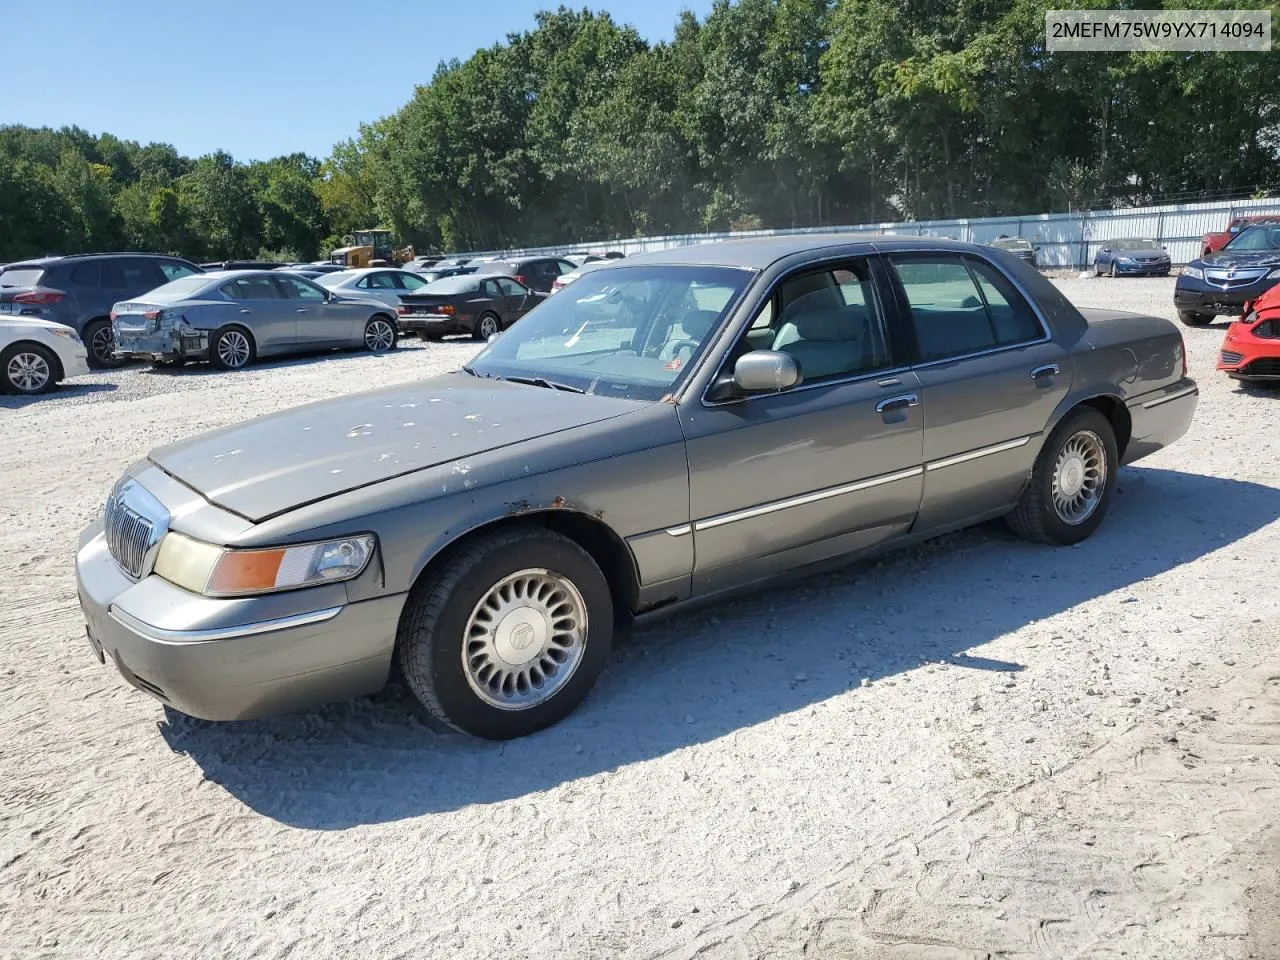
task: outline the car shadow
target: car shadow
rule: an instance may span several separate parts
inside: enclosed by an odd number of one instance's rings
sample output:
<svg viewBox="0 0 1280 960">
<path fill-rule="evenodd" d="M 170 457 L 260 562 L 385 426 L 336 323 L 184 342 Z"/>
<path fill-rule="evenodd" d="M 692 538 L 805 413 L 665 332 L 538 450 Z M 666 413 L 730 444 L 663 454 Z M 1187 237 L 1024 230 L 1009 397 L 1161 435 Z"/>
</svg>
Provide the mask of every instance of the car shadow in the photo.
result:
<svg viewBox="0 0 1280 960">
<path fill-rule="evenodd" d="M 0 409 L 21 409 L 44 401 L 69 398 L 114 391 L 118 388 L 115 383 L 86 383 L 64 382 L 46 393 L 30 395 L 11 395 L 0 393 Z"/>
<path fill-rule="evenodd" d="M 866 561 L 641 626 L 615 650 L 615 659 L 588 700 L 564 722 L 537 735 L 499 745 L 436 732 L 398 683 L 374 696 L 272 719 L 223 724 L 196 721 L 168 709 L 159 730 L 172 749 L 191 757 L 207 777 L 262 815 L 305 829 L 337 829 L 506 800 L 711 740 L 830 698 L 940 659 L 977 670 L 1018 671 L 1020 664 L 985 658 L 977 648 L 1025 625 L 1166 572 L 1242 538 L 1280 518 L 1280 490 L 1265 485 L 1137 466 L 1123 471 L 1112 511 L 1096 535 L 1074 548 L 1051 548 L 1018 541 L 997 524 L 988 524 Z"/>
</svg>

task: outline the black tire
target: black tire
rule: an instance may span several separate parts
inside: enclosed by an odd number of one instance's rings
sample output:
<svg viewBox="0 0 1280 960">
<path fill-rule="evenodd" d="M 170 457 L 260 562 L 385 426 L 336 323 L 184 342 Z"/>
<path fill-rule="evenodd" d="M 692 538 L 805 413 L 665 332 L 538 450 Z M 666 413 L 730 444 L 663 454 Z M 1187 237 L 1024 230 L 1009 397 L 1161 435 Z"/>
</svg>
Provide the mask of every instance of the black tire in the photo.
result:
<svg viewBox="0 0 1280 960">
<path fill-rule="evenodd" d="M 397 653 L 406 684 L 432 717 L 457 731 L 485 739 L 504 740 L 531 734 L 563 719 L 584 699 L 609 659 L 614 625 L 613 603 L 608 583 L 590 555 L 569 538 L 537 526 L 508 528 L 479 536 L 453 550 L 438 571 L 419 580 L 411 592 L 398 628 Z M 478 605 L 507 577 L 529 569 L 543 569 L 571 583 L 585 606 L 586 633 L 576 665 L 560 687 L 539 703 L 518 709 L 504 709 L 485 701 L 473 688 L 463 664 L 463 636 Z"/>
<path fill-rule="evenodd" d="M 498 315 L 491 312 L 485 312 L 475 319 L 471 335 L 474 340 L 485 341 L 493 334 L 499 332 L 503 329 L 501 320 Z"/>
<path fill-rule="evenodd" d="M 1030 481 L 1014 509 L 1005 518 L 1008 525 L 1018 536 L 1031 541 L 1054 545 L 1070 545 L 1084 540 L 1096 530 L 1104 518 L 1113 495 L 1119 464 L 1118 448 L 1110 421 L 1098 411 L 1090 407 L 1079 407 L 1067 415 L 1051 433 L 1035 463 Z M 1083 434 L 1090 434 L 1102 443 L 1106 471 L 1097 502 L 1089 514 L 1078 522 L 1069 522 L 1062 517 L 1054 506 L 1053 485 L 1055 466 L 1063 450 L 1072 439 Z"/>
<path fill-rule="evenodd" d="M 388 352 L 396 348 L 398 341 L 398 329 L 395 320 L 383 314 L 376 314 L 366 322 L 363 334 L 363 342 L 366 350 L 375 353 Z M 375 338 L 375 331 L 379 334 Z M 386 340 L 389 335 L 389 344 Z"/>
<path fill-rule="evenodd" d="M 100 318 L 89 322 L 83 329 L 81 336 L 87 350 L 87 362 L 90 367 L 96 369 L 116 368 L 122 365 L 123 360 L 114 356 L 114 334 L 109 320 Z"/>
<path fill-rule="evenodd" d="M 33 396 L 52 390 L 60 376 L 59 362 L 52 352 L 40 344 L 24 342 L 12 345 L 0 354 L 0 392 L 22 395 Z"/>
<path fill-rule="evenodd" d="M 218 328 L 210 338 L 209 357 L 211 364 L 220 370 L 231 370 L 242 369 L 252 364 L 256 358 L 256 347 L 252 334 L 245 328 L 233 325 Z M 241 337 L 247 347 L 247 354 L 240 350 L 233 351 L 229 349 L 236 336 Z M 242 355 L 243 361 L 233 362 L 230 358 L 233 354 L 238 357 Z M 224 351 L 224 339 L 228 348 Z"/>
<path fill-rule="evenodd" d="M 1178 315 L 1180 322 L 1186 326 L 1195 327 L 1202 327 L 1210 324 L 1214 318 L 1214 314 L 1207 314 L 1195 311 L 1179 310 Z"/>
</svg>

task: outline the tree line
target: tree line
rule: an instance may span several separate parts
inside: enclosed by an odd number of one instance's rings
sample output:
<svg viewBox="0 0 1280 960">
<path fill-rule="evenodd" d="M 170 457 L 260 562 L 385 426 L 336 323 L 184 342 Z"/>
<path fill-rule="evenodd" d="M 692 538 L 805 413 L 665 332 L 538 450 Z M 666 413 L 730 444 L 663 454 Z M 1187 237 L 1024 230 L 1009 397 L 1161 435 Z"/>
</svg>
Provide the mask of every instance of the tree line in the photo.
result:
<svg viewBox="0 0 1280 960">
<path fill-rule="evenodd" d="M 191 160 L 165 144 L 140 144 L 69 129 L 0 128 L 0 261 L 39 253 L 131 248 L 180 253 L 195 259 L 258 256 L 313 259 L 354 229 L 382 225 L 421 250 L 490 249 L 680 232 L 1025 213 L 1270 191 L 1280 188 L 1280 76 L 1271 53 L 1045 53 L 1044 13 L 1068 0 L 718 0 L 705 19 L 682 13 L 670 42 L 651 44 L 606 13 L 564 8 L 537 14 L 535 27 L 464 59 L 442 63 L 399 112 L 364 125 L 323 160 L 300 154 L 241 164 L 222 151 Z M 1241 0 L 1210 0 L 1197 6 L 1237 7 Z"/>
</svg>

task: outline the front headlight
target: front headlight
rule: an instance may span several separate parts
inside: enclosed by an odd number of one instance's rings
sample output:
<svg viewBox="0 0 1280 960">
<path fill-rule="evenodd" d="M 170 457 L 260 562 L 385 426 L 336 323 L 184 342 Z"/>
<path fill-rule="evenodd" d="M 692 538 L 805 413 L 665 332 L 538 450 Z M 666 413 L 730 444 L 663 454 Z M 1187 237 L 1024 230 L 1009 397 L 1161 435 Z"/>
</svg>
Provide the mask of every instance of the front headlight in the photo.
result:
<svg viewBox="0 0 1280 960">
<path fill-rule="evenodd" d="M 71 329 L 60 330 L 51 328 L 49 332 L 56 336 L 70 340 L 76 343 L 80 343 L 81 339 L 77 333 Z"/>
<path fill-rule="evenodd" d="M 193 592 L 213 597 L 230 597 L 275 592 L 352 579 L 362 573 L 372 556 L 376 540 L 372 533 L 326 541 L 269 548 L 240 549 L 218 547 L 170 530 L 162 540 L 154 571 L 171 582 Z"/>
<path fill-rule="evenodd" d="M 1194 267 L 1189 265 L 1185 265 L 1179 271 L 1180 275 L 1203 281 L 1205 279 L 1203 269 Z"/>
<path fill-rule="evenodd" d="M 1266 275 L 1266 279 L 1270 280 L 1275 279 L 1280 279 L 1280 267 L 1272 270 Z"/>
</svg>

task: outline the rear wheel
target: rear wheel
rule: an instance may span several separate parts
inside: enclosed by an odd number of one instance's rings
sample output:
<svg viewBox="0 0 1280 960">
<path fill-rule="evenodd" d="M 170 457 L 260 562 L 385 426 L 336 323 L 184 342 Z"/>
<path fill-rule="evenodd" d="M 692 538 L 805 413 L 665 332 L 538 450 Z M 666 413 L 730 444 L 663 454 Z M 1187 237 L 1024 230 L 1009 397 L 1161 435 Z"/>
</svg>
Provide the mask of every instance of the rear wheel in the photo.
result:
<svg viewBox="0 0 1280 960">
<path fill-rule="evenodd" d="M 110 322 L 104 318 L 89 322 L 83 329 L 82 337 L 87 349 L 89 366 L 99 369 L 118 367 L 124 362 L 114 355 L 114 336 Z"/>
<path fill-rule="evenodd" d="M 1214 318 L 1214 315 L 1195 311 L 1179 310 L 1178 314 L 1179 319 L 1185 326 L 1200 327 L 1210 324 Z"/>
<path fill-rule="evenodd" d="M 584 699 L 609 658 L 613 632 L 613 606 L 609 586 L 595 561 L 571 539 L 538 527 L 521 527 L 485 534 L 457 549 L 434 574 L 420 581 L 411 593 L 397 633 L 398 659 L 407 685 L 433 717 L 456 730 L 482 738 L 499 740 L 528 735 L 560 721 Z"/>
<path fill-rule="evenodd" d="M 371 352 L 378 353 L 390 350 L 396 346 L 398 337 L 395 324 L 383 315 L 375 315 L 366 322 L 363 339 L 366 348 Z"/>
<path fill-rule="evenodd" d="M 225 370 L 241 369 L 252 363 L 256 353 L 256 349 L 251 335 L 241 327 L 225 327 L 216 331 L 210 342 L 210 361 L 215 367 Z"/>
<path fill-rule="evenodd" d="M 1081 407 L 1068 414 L 1050 436 L 1036 461 L 1030 482 L 1014 510 L 1006 516 L 1006 521 L 1016 534 L 1026 539 L 1047 544 L 1068 545 L 1082 541 L 1093 533 L 1103 520 L 1115 486 L 1119 457 L 1113 429 L 1108 419 L 1092 407 Z"/>
<path fill-rule="evenodd" d="M 501 330 L 501 323 L 499 319 L 495 314 L 489 313 L 485 313 L 477 319 L 473 332 L 473 338 L 484 341 Z"/>
<path fill-rule="evenodd" d="M 0 386 L 5 392 L 29 395 L 39 394 L 52 388 L 56 381 L 57 360 L 47 348 L 36 344 L 17 344 L 0 353 Z"/>
</svg>

